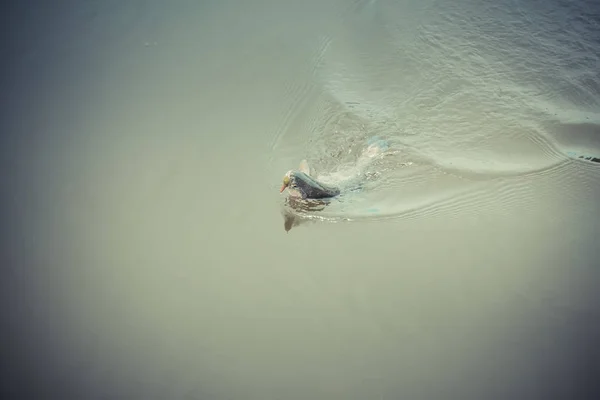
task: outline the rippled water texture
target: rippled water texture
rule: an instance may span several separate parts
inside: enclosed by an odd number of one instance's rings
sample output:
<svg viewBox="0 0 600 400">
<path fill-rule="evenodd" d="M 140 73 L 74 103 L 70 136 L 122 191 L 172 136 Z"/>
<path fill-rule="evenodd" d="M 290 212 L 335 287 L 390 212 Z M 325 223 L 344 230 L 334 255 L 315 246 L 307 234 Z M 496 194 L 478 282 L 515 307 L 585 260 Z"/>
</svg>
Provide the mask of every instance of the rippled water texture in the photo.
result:
<svg viewBox="0 0 600 400">
<path fill-rule="evenodd" d="M 374 134 L 385 136 L 393 145 L 395 153 L 364 171 L 364 178 L 369 181 L 363 192 L 319 212 L 302 216 L 332 220 L 398 217 L 446 202 L 458 202 L 457 207 L 472 207 L 482 192 L 513 190 L 527 177 L 554 172 L 575 177 L 583 167 L 577 160 L 596 161 L 600 155 L 600 79 L 598 74 L 600 29 L 597 14 L 586 14 L 591 8 L 585 4 L 530 2 L 474 2 L 421 2 L 419 6 L 386 2 L 363 4 L 329 36 L 324 36 L 314 62 L 314 92 L 295 94 L 304 97 L 293 113 L 311 113 L 310 124 L 299 129 L 286 124 L 279 129 L 273 148 L 274 157 L 281 153 L 310 158 L 317 168 L 331 172 L 351 166 L 367 138 Z M 408 20 L 397 17 L 408 13 L 415 17 Z"/>
</svg>

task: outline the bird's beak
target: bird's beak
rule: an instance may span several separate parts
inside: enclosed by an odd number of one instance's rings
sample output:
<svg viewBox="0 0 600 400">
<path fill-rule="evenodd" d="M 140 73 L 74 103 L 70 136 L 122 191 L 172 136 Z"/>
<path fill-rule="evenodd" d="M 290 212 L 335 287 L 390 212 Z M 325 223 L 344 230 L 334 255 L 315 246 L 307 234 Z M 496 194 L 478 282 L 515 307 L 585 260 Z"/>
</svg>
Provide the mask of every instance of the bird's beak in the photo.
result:
<svg viewBox="0 0 600 400">
<path fill-rule="evenodd" d="M 280 193 L 282 193 L 285 189 L 287 186 L 288 185 L 282 184 L 281 188 L 280 189 Z"/>
</svg>

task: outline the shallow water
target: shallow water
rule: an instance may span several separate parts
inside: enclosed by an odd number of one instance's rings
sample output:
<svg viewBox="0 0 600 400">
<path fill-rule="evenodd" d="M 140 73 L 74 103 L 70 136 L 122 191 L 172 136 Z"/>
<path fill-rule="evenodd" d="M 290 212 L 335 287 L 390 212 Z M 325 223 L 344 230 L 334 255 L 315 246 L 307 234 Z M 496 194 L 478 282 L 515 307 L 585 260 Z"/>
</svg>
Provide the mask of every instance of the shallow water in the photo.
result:
<svg viewBox="0 0 600 400">
<path fill-rule="evenodd" d="M 598 349 L 600 305 L 597 300 L 600 175 L 600 10 L 594 2 L 538 1 L 372 1 L 230 2 L 71 2 L 22 6 L 0 13 L 12 33 L 4 39 L 2 154 L 4 295 L 8 377 L 6 392 L 43 398 L 280 399 L 593 398 L 600 361 Z M 325 178 L 358 177 L 361 188 L 310 210 L 291 207 L 279 191 L 284 172 L 297 167 L 304 158 Z M 376 135 L 389 141 L 390 151 L 361 170 L 354 166 L 369 137 Z"/>
</svg>

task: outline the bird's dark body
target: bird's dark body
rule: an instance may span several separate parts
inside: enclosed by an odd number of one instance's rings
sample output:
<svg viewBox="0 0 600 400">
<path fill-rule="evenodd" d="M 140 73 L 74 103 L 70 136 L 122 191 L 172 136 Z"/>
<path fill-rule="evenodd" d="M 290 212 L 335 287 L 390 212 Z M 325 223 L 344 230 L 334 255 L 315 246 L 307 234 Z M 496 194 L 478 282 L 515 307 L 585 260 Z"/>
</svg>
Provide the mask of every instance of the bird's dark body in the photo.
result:
<svg viewBox="0 0 600 400">
<path fill-rule="evenodd" d="M 300 193 L 304 199 L 321 199 L 334 197 L 340 194 L 340 189 L 334 186 L 324 184 L 317 181 L 315 179 L 303 172 L 295 171 L 292 176 L 293 185 Z"/>
</svg>

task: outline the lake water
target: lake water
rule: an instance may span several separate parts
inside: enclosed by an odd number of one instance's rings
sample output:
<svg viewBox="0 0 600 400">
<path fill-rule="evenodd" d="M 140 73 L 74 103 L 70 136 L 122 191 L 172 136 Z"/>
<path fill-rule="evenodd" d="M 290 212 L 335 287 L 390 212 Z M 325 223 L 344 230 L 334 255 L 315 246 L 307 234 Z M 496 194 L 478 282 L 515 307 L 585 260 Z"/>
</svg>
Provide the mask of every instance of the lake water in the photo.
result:
<svg viewBox="0 0 600 400">
<path fill-rule="evenodd" d="M 232 1 L 156 1 L 31 3 L 4 10 L 2 126 L 3 284 L 6 392 L 15 398 L 134 399 L 587 399 L 599 394 L 600 276 L 600 5 L 592 1 L 400 1 L 384 0 Z M 284 174 L 304 160 L 330 182 L 351 176 L 360 186 L 317 210 L 290 207 L 280 188 Z M 355 164 L 372 136 L 386 139 L 389 149 L 366 166 Z"/>
</svg>

